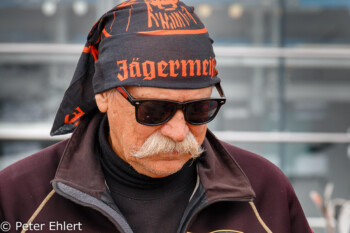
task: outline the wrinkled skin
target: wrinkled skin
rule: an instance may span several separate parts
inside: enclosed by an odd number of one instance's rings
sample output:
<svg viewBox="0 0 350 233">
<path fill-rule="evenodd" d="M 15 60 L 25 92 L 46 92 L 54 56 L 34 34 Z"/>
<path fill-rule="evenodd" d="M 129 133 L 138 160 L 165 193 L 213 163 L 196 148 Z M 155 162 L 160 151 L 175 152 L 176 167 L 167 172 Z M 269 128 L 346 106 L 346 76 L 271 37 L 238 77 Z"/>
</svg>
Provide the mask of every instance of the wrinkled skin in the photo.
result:
<svg viewBox="0 0 350 233">
<path fill-rule="evenodd" d="M 186 122 L 182 110 L 178 110 L 171 120 L 164 124 L 159 126 L 146 126 L 138 123 L 135 118 L 135 107 L 128 102 L 121 94 L 117 93 L 109 95 L 107 91 L 96 95 L 95 97 L 99 110 L 104 113 L 107 113 L 109 122 L 110 130 L 109 141 L 116 154 L 135 169 L 138 173 L 151 177 L 163 177 L 168 176 L 180 170 L 187 161 L 192 158 L 190 154 L 167 153 L 153 155 L 143 158 L 136 158 L 130 155 L 131 150 L 141 146 L 148 137 L 154 133 L 158 132 L 167 137 L 177 142 L 182 142 L 189 132 L 193 134 L 199 145 L 201 145 L 205 136 L 207 125 L 192 125 Z M 135 98 L 142 99 L 161 99 L 172 100 L 181 102 L 198 99 L 207 98 L 211 96 L 212 87 L 197 89 L 168 89 L 149 87 L 127 87 L 128 92 Z"/>
</svg>

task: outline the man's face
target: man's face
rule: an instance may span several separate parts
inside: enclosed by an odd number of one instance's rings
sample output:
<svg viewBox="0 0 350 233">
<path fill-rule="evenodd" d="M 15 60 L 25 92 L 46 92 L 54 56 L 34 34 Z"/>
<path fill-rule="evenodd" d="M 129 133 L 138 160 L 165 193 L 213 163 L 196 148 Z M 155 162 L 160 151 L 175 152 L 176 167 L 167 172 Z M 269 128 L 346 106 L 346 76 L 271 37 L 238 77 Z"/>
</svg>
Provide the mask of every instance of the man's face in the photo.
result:
<svg viewBox="0 0 350 233">
<path fill-rule="evenodd" d="M 109 140 L 112 147 L 116 154 L 133 167 L 137 171 L 142 174 L 152 177 L 164 177 L 172 174 L 180 170 L 183 166 L 192 156 L 188 153 L 162 153 L 154 154 L 142 158 L 138 158 L 132 155 L 132 152 L 140 148 L 149 137 L 154 134 L 159 134 L 168 138 L 176 142 L 180 142 L 184 141 L 187 135 L 192 133 L 198 144 L 201 145 L 204 139 L 207 127 L 206 124 L 202 125 L 192 125 L 186 122 L 182 110 L 178 110 L 171 120 L 159 126 L 148 126 L 138 123 L 135 118 L 135 107 L 128 102 L 121 94 L 117 93 L 109 95 L 104 93 L 100 94 L 100 98 L 96 98 L 99 109 L 103 112 L 107 112 L 109 122 L 110 130 Z M 127 90 L 134 98 L 141 99 L 154 99 L 171 100 L 181 102 L 198 99 L 207 98 L 211 96 L 212 87 L 200 89 L 166 89 L 150 87 L 128 87 Z"/>
</svg>

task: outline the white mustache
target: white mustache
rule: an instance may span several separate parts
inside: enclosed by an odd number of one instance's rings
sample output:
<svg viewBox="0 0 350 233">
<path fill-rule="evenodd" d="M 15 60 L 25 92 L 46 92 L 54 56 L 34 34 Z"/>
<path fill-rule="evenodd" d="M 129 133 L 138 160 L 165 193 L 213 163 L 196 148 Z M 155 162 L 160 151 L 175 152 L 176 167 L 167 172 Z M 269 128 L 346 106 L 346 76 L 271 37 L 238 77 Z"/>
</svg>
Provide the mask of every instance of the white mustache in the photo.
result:
<svg viewBox="0 0 350 233">
<path fill-rule="evenodd" d="M 164 136 L 158 132 L 156 132 L 146 139 L 146 140 L 141 147 L 130 151 L 130 155 L 131 155 L 137 158 L 144 158 L 153 155 L 163 153 L 172 153 L 187 154 L 191 154 L 192 158 L 196 158 L 200 156 L 205 150 L 200 146 L 191 132 L 189 132 L 184 140 L 180 142 L 176 142 L 169 138 Z"/>
</svg>

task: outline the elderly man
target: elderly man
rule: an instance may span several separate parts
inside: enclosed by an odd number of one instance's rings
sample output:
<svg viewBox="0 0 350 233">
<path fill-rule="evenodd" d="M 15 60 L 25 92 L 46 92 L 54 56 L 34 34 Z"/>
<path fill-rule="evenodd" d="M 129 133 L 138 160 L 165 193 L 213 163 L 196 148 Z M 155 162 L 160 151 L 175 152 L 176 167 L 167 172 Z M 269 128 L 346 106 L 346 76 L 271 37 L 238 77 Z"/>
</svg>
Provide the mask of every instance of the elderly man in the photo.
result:
<svg viewBox="0 0 350 233">
<path fill-rule="evenodd" d="M 0 219 L 3 231 L 20 232 L 50 231 L 67 232 L 80 232 L 166 233 L 253 232 L 306 233 L 311 232 L 303 212 L 291 185 L 279 169 L 261 157 L 218 140 L 207 128 L 207 123 L 214 119 L 225 99 L 217 74 L 215 57 L 212 47 L 212 42 L 204 26 L 191 8 L 179 1 L 131 0 L 119 5 L 104 15 L 91 30 L 70 86 L 66 92 L 56 117 L 51 134 L 55 135 L 73 132 L 70 139 L 56 144 L 5 169 L 0 174 Z M 213 92 L 218 92 L 219 98 L 211 97 Z"/>
</svg>

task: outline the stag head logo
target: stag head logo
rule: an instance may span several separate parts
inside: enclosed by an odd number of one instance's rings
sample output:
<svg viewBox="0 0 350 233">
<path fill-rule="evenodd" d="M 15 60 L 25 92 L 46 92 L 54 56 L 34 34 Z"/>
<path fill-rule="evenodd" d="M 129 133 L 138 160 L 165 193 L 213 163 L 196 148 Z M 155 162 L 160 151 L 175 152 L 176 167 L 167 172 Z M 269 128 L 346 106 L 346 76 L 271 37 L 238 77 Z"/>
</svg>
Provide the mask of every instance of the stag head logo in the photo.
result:
<svg viewBox="0 0 350 233">
<path fill-rule="evenodd" d="M 145 0 L 145 2 L 149 8 L 150 9 L 152 9 L 152 6 L 157 7 L 159 8 L 157 9 L 168 11 L 176 10 L 177 6 L 178 0 Z"/>
</svg>

